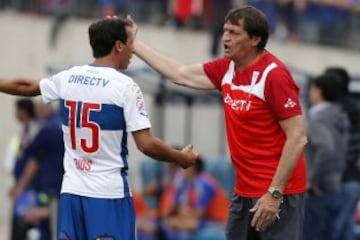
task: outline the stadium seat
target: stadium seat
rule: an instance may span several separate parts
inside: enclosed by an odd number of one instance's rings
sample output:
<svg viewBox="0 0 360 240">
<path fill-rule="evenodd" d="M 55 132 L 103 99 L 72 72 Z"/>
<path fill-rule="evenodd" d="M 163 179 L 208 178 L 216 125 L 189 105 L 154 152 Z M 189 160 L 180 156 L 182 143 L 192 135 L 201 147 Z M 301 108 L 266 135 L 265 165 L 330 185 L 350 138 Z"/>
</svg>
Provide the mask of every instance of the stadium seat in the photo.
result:
<svg viewBox="0 0 360 240">
<path fill-rule="evenodd" d="M 227 155 L 222 157 L 217 158 L 211 157 L 205 158 L 205 169 L 211 173 L 219 182 L 224 188 L 228 196 L 230 197 L 232 193 L 235 182 L 235 173 L 230 159 Z"/>
<path fill-rule="evenodd" d="M 163 168 L 161 163 L 152 159 L 146 157 L 146 158 L 141 159 L 140 164 L 140 172 L 142 188 L 143 190 L 148 184 L 161 181 L 162 176 L 163 172 Z M 146 197 L 145 200 L 149 207 L 153 209 L 153 208 L 157 208 L 157 199 L 154 197 Z"/>
</svg>

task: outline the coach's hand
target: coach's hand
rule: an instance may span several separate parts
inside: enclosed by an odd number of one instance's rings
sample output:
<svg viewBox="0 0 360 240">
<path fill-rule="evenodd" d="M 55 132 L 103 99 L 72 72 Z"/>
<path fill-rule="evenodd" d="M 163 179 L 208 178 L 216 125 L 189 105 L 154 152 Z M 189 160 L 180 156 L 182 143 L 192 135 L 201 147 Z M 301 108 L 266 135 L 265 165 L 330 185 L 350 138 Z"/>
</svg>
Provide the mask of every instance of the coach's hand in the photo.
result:
<svg viewBox="0 0 360 240">
<path fill-rule="evenodd" d="M 268 193 L 265 193 L 256 203 L 252 209 L 250 209 L 250 212 L 254 213 L 254 215 L 251 222 L 251 226 L 254 227 L 258 231 L 263 231 L 265 230 L 275 222 L 279 216 L 279 210 L 282 199 L 277 199 L 272 196 Z"/>
<path fill-rule="evenodd" d="M 194 165 L 199 157 L 199 154 L 195 151 L 193 151 L 193 146 L 190 144 L 186 146 L 181 150 L 183 154 L 184 152 L 184 157 L 180 163 L 179 161 L 179 165 L 183 168 L 185 169 Z"/>
</svg>

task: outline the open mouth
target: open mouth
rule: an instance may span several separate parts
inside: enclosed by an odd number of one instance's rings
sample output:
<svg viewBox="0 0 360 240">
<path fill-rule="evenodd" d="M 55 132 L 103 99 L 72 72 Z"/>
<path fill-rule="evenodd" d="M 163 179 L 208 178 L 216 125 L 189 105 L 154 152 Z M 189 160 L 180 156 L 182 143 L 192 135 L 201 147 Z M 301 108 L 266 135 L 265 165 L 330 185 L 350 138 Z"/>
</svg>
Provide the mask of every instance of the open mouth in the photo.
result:
<svg viewBox="0 0 360 240">
<path fill-rule="evenodd" d="M 225 44 L 224 44 L 224 50 L 227 51 L 231 48 L 227 45 Z"/>
</svg>

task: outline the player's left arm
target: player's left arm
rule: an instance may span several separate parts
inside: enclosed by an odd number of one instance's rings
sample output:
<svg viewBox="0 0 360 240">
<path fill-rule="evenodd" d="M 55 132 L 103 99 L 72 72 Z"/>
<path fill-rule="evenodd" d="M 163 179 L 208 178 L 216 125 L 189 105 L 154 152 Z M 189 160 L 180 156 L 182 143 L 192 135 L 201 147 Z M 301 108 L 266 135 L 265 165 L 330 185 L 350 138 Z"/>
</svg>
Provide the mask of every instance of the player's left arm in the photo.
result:
<svg viewBox="0 0 360 240">
<path fill-rule="evenodd" d="M 286 140 L 280 159 L 279 164 L 276 171 L 272 181 L 271 186 L 283 192 L 293 171 L 296 166 L 301 155 L 307 142 L 307 139 L 303 119 L 301 115 L 297 115 L 283 120 L 280 120 L 279 123 L 284 132 L 286 136 Z"/>
<path fill-rule="evenodd" d="M 268 103 L 275 115 L 279 124 L 285 135 L 286 139 L 285 143 L 283 147 L 278 166 L 276 171 L 273 177 L 271 185 L 268 187 L 273 187 L 283 192 L 292 173 L 302 153 L 307 142 L 306 133 L 300 104 L 299 93 L 300 91 L 294 80 L 289 72 L 286 68 L 279 66 L 281 67 L 276 68 L 269 73 L 265 89 L 265 93 Z"/>
<path fill-rule="evenodd" d="M 286 136 L 286 140 L 280 159 L 278 166 L 270 186 L 282 192 L 283 192 L 287 184 L 287 183 L 295 168 L 307 142 L 303 121 L 301 115 L 297 115 L 278 121 Z M 265 230 L 276 221 L 276 220 L 282 199 L 276 199 L 267 192 L 257 201 L 255 205 L 250 211 L 255 213 L 251 223 L 253 227 L 255 227 L 257 231 Z"/>
<path fill-rule="evenodd" d="M 0 79 L 0 92 L 1 92 L 13 95 L 30 96 L 35 96 L 40 95 L 40 93 L 39 80 L 36 80 L 24 78 L 17 78 L 12 80 L 8 79 Z"/>
</svg>

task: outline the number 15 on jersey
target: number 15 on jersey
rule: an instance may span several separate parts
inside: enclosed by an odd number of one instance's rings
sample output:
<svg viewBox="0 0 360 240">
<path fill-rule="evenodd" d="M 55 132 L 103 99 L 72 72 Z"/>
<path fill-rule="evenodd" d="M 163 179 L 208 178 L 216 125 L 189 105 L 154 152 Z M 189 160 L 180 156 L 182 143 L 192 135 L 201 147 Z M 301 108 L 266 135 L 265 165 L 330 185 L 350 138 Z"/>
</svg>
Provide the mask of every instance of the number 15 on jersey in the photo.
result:
<svg viewBox="0 0 360 240">
<path fill-rule="evenodd" d="M 99 148 L 100 136 L 100 126 L 95 122 L 90 120 L 90 112 L 95 111 L 101 111 L 101 104 L 91 103 L 82 103 L 74 101 L 66 100 L 63 106 L 69 110 L 68 119 L 68 124 L 70 131 L 70 136 L 71 146 L 75 151 L 79 147 L 86 153 L 93 153 L 97 152 Z M 90 136 L 91 136 L 89 141 L 85 138 L 80 138 L 80 145 L 81 146 L 77 146 L 77 140 L 76 131 L 77 127 L 82 128 L 86 128 L 91 132 Z"/>
</svg>

